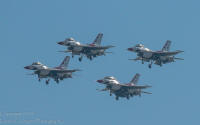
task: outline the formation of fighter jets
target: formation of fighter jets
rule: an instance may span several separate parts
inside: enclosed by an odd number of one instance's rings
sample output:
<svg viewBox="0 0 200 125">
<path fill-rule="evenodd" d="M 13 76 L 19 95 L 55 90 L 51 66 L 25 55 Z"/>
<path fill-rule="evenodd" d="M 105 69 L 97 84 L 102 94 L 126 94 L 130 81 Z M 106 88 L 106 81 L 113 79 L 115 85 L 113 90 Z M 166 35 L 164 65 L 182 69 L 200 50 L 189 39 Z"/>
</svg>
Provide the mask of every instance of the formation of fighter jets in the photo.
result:
<svg viewBox="0 0 200 125">
<path fill-rule="evenodd" d="M 148 85 L 137 85 L 140 75 L 141 74 L 137 73 L 136 74 L 133 78 L 129 83 L 121 84 L 115 77 L 111 76 L 107 76 L 102 79 L 97 80 L 98 83 L 105 85 L 105 89 L 98 89 L 96 90 L 103 91 L 109 91 L 110 95 L 110 96 L 115 95 L 115 99 L 117 100 L 120 98 L 118 97 L 130 99 L 130 97 L 137 96 L 141 96 L 142 93 L 149 94 L 153 94 L 150 92 L 143 91 L 143 89 L 149 88 L 152 86 Z M 99 33 L 95 39 L 91 44 L 82 44 L 72 38 L 67 38 L 63 41 L 57 42 L 57 44 L 68 47 L 67 48 L 67 50 L 61 51 L 59 52 L 71 53 L 72 59 L 75 55 L 79 55 L 79 61 L 82 61 L 83 56 L 84 56 L 91 60 L 96 57 L 100 56 L 105 55 L 108 53 L 113 53 L 111 52 L 106 52 L 107 49 L 114 47 L 113 45 L 102 46 L 101 43 L 103 35 L 102 33 Z M 134 46 L 130 48 L 128 48 L 128 51 L 134 52 L 137 54 L 137 58 L 133 59 L 128 59 L 136 61 L 139 60 L 144 64 L 144 62 L 149 62 L 149 68 L 151 68 L 153 63 L 160 66 L 167 63 L 175 62 L 175 60 L 183 60 L 182 58 L 178 58 L 174 56 L 184 51 L 179 50 L 173 51 L 169 51 L 171 43 L 171 41 L 167 40 L 161 51 L 153 51 L 145 47 L 141 44 L 137 44 Z M 48 86 L 50 79 L 52 79 L 57 82 L 58 84 L 60 80 L 63 80 L 67 78 L 72 78 L 72 73 L 77 71 L 81 71 L 78 69 L 73 69 L 71 70 L 67 69 L 70 58 L 69 56 L 66 56 L 62 63 L 57 67 L 53 68 L 50 68 L 43 64 L 39 62 L 33 62 L 31 65 L 23 67 L 26 69 L 35 71 L 31 74 L 33 75 L 37 75 L 38 76 L 38 80 L 41 81 L 41 79 L 46 79 L 46 83 Z"/>
</svg>

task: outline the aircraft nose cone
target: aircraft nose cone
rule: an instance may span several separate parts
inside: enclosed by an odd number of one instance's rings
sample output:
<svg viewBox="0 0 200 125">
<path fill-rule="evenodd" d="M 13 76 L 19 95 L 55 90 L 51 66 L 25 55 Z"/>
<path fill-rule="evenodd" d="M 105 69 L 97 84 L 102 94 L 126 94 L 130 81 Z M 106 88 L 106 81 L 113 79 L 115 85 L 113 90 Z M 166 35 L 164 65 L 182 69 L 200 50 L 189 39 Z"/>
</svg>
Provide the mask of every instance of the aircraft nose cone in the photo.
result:
<svg viewBox="0 0 200 125">
<path fill-rule="evenodd" d="M 64 45 L 64 42 L 57 42 L 57 44 L 62 45 Z"/>
<path fill-rule="evenodd" d="M 128 48 L 128 51 L 133 51 L 135 49 L 131 48 Z"/>
<path fill-rule="evenodd" d="M 98 83 L 102 83 L 104 81 L 102 80 L 97 80 Z"/>
<path fill-rule="evenodd" d="M 26 66 L 23 68 L 28 69 L 29 69 L 29 66 Z"/>
</svg>

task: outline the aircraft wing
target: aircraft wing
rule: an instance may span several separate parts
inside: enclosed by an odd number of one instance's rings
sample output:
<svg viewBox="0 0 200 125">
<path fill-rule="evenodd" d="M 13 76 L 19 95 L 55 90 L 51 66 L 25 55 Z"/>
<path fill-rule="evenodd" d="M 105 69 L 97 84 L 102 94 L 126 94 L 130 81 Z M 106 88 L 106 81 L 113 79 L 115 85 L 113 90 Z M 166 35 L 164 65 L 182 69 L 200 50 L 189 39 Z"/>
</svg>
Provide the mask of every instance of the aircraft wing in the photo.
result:
<svg viewBox="0 0 200 125">
<path fill-rule="evenodd" d="M 125 85 L 120 85 L 123 87 L 121 88 L 128 89 L 143 89 L 151 87 L 152 86 L 146 85 L 136 85 L 132 86 L 124 84 Z"/>
<path fill-rule="evenodd" d="M 178 51 L 169 52 L 161 51 L 153 52 L 149 52 L 156 56 L 170 56 L 175 55 L 184 51 L 176 50 Z"/>
<path fill-rule="evenodd" d="M 80 45 L 78 46 L 86 49 L 96 50 L 101 49 L 106 49 L 114 47 L 114 46 L 111 45 L 107 46 L 96 46 L 84 45 Z"/>
<path fill-rule="evenodd" d="M 66 70 L 60 69 L 62 70 L 58 69 L 55 69 L 51 68 L 53 69 L 48 69 L 50 73 L 65 73 L 72 72 L 81 71 L 77 69 L 71 70 Z"/>
</svg>

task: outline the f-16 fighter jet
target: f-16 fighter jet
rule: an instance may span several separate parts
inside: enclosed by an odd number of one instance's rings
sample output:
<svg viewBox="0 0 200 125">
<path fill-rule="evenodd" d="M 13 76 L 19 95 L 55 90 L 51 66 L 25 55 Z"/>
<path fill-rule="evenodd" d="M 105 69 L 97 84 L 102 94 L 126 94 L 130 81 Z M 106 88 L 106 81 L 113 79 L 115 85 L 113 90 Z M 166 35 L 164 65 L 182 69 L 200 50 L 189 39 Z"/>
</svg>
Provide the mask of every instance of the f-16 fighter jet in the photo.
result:
<svg viewBox="0 0 200 125">
<path fill-rule="evenodd" d="M 145 45 L 139 44 L 138 44 L 131 48 L 128 48 L 128 51 L 131 51 L 137 53 L 137 56 L 139 56 L 135 59 L 128 59 L 131 60 L 135 60 L 133 61 L 141 60 L 143 65 L 145 60 L 145 62 L 150 62 L 149 67 L 150 68 L 151 68 L 153 63 L 157 65 L 163 66 L 162 65 L 162 64 L 171 63 L 171 62 L 175 62 L 175 60 L 184 60 L 181 58 L 176 58 L 174 55 L 178 54 L 182 52 L 183 52 L 185 51 L 178 50 L 170 52 L 169 49 L 170 49 L 171 41 L 167 40 L 161 51 L 153 51 L 145 47 L 143 46 Z"/>
<path fill-rule="evenodd" d="M 140 76 L 138 73 L 134 76 L 134 77 L 129 83 L 125 84 L 120 84 L 119 81 L 118 81 L 112 76 L 107 76 L 102 79 L 96 81 L 99 83 L 106 85 L 107 86 L 103 89 L 99 90 L 100 91 L 108 91 L 110 92 L 110 96 L 112 96 L 112 94 L 115 94 L 116 98 L 117 101 L 119 98 L 120 97 L 126 97 L 128 99 L 131 97 L 139 95 L 140 97 L 141 95 L 141 93 L 151 94 L 153 93 L 147 92 L 141 90 L 144 89 L 151 87 L 152 86 L 146 85 L 137 85 L 138 80 Z"/>
<path fill-rule="evenodd" d="M 72 78 L 72 73 L 78 71 L 80 71 L 76 69 L 72 70 L 67 69 L 67 68 L 70 58 L 71 57 L 67 56 L 66 57 L 60 65 L 60 66 L 54 68 L 50 68 L 39 62 L 33 62 L 32 65 L 26 66 L 23 68 L 30 70 L 34 70 L 33 76 L 34 74 L 38 75 L 38 78 L 40 82 L 42 78 L 46 78 L 47 80 L 46 79 L 46 84 L 49 84 L 50 78 L 53 78 L 58 84 L 60 79 L 61 80 L 62 80 L 66 78 Z"/>
<path fill-rule="evenodd" d="M 85 56 L 91 60 L 95 57 L 99 56 L 106 55 L 106 53 L 112 53 L 110 52 L 106 52 L 104 51 L 110 48 L 115 47 L 110 45 L 106 46 L 101 46 L 101 43 L 103 35 L 102 33 L 99 33 L 93 43 L 89 44 L 81 44 L 81 43 L 77 41 L 72 38 L 68 38 L 63 41 L 59 42 L 56 42 L 60 45 L 66 46 L 68 47 L 66 51 L 60 51 L 63 52 L 70 52 L 72 53 L 72 57 L 74 57 L 74 55 L 80 55 L 79 60 L 80 61 L 82 61 L 83 56 Z"/>
</svg>

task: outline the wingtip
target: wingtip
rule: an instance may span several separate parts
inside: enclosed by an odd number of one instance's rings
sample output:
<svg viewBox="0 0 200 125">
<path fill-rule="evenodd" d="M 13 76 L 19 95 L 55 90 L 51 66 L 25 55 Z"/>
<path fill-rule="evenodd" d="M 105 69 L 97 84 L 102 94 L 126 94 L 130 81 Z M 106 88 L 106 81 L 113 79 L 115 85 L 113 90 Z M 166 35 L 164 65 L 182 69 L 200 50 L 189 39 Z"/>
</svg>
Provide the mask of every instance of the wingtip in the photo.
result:
<svg viewBox="0 0 200 125">
<path fill-rule="evenodd" d="M 129 59 L 127 60 L 136 61 L 136 59 L 135 59 Z"/>
<path fill-rule="evenodd" d="M 153 86 L 149 85 L 146 85 L 147 88 L 151 88 Z"/>
<path fill-rule="evenodd" d="M 73 69 L 76 71 L 84 71 L 81 69 Z"/>
<path fill-rule="evenodd" d="M 110 45 L 109 47 L 112 48 L 117 46 Z"/>
<path fill-rule="evenodd" d="M 180 53 L 185 52 L 182 50 L 176 50 Z"/>
</svg>

